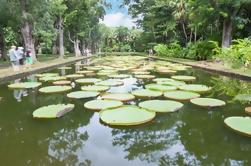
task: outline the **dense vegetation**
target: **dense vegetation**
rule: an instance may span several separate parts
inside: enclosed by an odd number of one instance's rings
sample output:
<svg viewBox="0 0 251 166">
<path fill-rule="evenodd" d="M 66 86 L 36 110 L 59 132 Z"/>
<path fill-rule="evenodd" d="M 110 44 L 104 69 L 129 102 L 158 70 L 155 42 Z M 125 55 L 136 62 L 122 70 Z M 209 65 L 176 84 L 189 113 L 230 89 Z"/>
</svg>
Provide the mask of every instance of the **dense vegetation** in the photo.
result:
<svg viewBox="0 0 251 166">
<path fill-rule="evenodd" d="M 250 45 L 251 27 L 251 0 L 147 0 L 124 0 L 122 6 L 127 6 L 129 10 L 129 14 L 136 20 L 137 26 L 130 29 L 126 27 L 120 27 L 112 28 L 99 23 L 105 14 L 105 8 L 112 6 L 104 0 L 50 0 L 46 1 L 38 0 L 1 0 L 0 13 L 0 42 L 2 59 L 6 59 L 6 54 L 7 50 L 12 44 L 19 45 L 23 45 L 27 48 L 31 48 L 34 56 L 34 60 L 36 60 L 36 53 L 59 54 L 61 58 L 65 52 L 74 52 L 77 57 L 82 54 L 87 47 L 94 52 L 100 51 L 105 52 L 129 52 L 133 51 L 142 52 L 152 48 L 161 56 L 184 58 L 199 60 L 215 59 L 229 64 L 234 67 L 244 66 L 248 68 L 249 64 L 251 51 Z"/>
</svg>

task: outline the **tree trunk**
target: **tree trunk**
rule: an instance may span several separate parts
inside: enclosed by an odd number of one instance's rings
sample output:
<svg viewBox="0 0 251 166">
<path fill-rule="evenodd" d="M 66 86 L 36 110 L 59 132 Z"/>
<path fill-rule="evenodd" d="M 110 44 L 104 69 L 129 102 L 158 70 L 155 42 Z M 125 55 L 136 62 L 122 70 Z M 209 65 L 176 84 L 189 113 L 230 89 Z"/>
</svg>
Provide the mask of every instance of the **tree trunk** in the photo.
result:
<svg viewBox="0 0 251 166">
<path fill-rule="evenodd" d="M 27 7 L 26 0 L 20 0 L 22 15 L 22 24 L 21 31 L 25 46 L 26 51 L 27 50 L 29 49 L 31 51 L 33 62 L 35 62 L 37 61 L 35 49 L 34 40 L 32 34 L 32 25 L 29 21 L 28 18 Z"/>
<path fill-rule="evenodd" d="M 227 47 L 229 47 L 231 43 L 232 37 L 232 22 L 231 18 L 225 18 L 223 22 L 223 27 L 222 42 L 222 48 Z"/>
<path fill-rule="evenodd" d="M 188 38 L 187 34 L 184 22 L 182 22 L 182 27 L 183 31 L 186 41 L 186 43 Z"/>
<path fill-rule="evenodd" d="M 74 49 L 75 55 L 76 57 L 81 56 L 81 52 L 79 46 L 80 42 L 77 38 L 74 42 Z"/>
<path fill-rule="evenodd" d="M 55 41 L 53 41 L 52 53 L 53 55 L 57 55 L 59 52 L 59 47 L 57 45 L 57 40 Z"/>
<path fill-rule="evenodd" d="M 59 34 L 59 52 L 60 58 L 63 58 L 64 56 L 64 41 L 63 36 L 64 38 L 63 33 L 63 27 L 62 22 L 62 18 L 60 15 L 59 20 L 59 30 L 58 28 Z"/>
<path fill-rule="evenodd" d="M 1 55 L 1 59 L 5 61 L 7 60 L 6 55 L 5 45 L 4 32 L 2 27 L 0 27 L 0 45 Z"/>
</svg>

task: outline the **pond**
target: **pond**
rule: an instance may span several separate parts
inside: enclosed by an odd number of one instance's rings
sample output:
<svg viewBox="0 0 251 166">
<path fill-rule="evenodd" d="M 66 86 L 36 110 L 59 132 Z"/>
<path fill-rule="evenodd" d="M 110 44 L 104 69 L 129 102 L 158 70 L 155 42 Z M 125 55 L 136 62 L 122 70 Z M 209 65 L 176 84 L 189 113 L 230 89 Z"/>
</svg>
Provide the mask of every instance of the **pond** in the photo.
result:
<svg viewBox="0 0 251 166">
<path fill-rule="evenodd" d="M 151 121 L 141 125 L 124 127 L 110 126 L 99 120 L 99 112 L 92 111 L 85 108 L 83 104 L 93 99 L 71 99 L 66 96 L 69 92 L 58 94 L 43 94 L 38 91 L 39 88 L 26 91 L 12 90 L 7 88 L 8 83 L 0 85 L 0 157 L 2 165 L 10 165 L 14 166 L 27 165 L 83 165 L 106 166 L 115 166 L 178 165 L 251 165 L 251 139 L 230 130 L 224 125 L 224 119 L 231 116 L 247 116 L 244 110 L 248 103 L 233 100 L 236 95 L 242 93 L 248 93 L 251 88 L 250 83 L 191 68 L 184 71 L 179 71 L 174 75 L 187 75 L 196 77 L 195 84 L 202 84 L 213 87 L 210 92 L 202 94 L 201 96 L 219 99 L 226 102 L 225 106 L 214 108 L 207 108 L 194 105 L 187 101 L 182 103 L 185 105 L 178 111 L 170 113 L 157 113 L 156 117 Z M 33 119 L 32 115 L 33 111 L 43 106 L 62 103 L 71 103 L 75 105 L 74 110 L 57 119 Z M 107 92 L 116 93 L 121 93 L 130 92 L 137 89 L 143 89 L 144 85 L 154 82 L 151 80 L 143 80 L 135 78 L 130 71 L 122 70 L 118 73 L 129 74 L 129 78 L 121 79 L 125 84 L 113 87 Z M 153 76 L 164 78 L 170 78 L 170 74 L 161 74 L 151 69 L 152 63 L 156 63 L 155 68 L 162 64 L 169 63 L 162 61 L 149 61 L 140 59 L 131 63 L 135 66 L 141 64 L 141 68 L 148 68 Z M 123 58 L 107 57 L 102 60 L 99 58 L 93 61 L 98 65 L 106 66 L 106 71 L 108 65 L 119 66 L 127 63 L 131 57 Z M 71 70 L 54 70 L 49 72 L 63 74 L 73 74 L 81 67 L 73 65 Z M 147 99 L 136 99 L 125 104 L 137 105 L 140 102 Z M 22 78 L 22 81 L 32 80 L 36 80 L 36 76 L 30 76 L 27 78 Z M 72 91 L 80 90 L 81 85 L 77 84 Z M 96 78 L 107 79 L 106 76 L 95 76 Z M 43 82 L 42 87 L 52 84 Z M 157 99 L 164 99 L 162 96 Z M 115 59 L 118 63 L 114 63 Z"/>
</svg>

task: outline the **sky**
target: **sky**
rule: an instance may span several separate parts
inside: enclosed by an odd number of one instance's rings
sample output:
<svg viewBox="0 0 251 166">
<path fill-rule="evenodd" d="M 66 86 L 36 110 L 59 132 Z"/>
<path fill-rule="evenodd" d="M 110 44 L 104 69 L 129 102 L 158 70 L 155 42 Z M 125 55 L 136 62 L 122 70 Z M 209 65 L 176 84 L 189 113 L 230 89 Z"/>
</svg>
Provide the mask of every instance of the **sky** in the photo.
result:
<svg viewBox="0 0 251 166">
<path fill-rule="evenodd" d="M 128 9 L 126 7 L 120 8 L 120 4 L 121 5 L 123 0 L 106 0 L 107 2 L 112 4 L 112 8 L 110 9 L 107 8 L 106 11 L 106 15 L 104 16 L 104 20 L 101 20 L 100 22 L 105 24 L 106 26 L 111 27 L 125 26 L 131 29 L 135 24 L 131 16 L 129 15 L 128 14 Z"/>
</svg>

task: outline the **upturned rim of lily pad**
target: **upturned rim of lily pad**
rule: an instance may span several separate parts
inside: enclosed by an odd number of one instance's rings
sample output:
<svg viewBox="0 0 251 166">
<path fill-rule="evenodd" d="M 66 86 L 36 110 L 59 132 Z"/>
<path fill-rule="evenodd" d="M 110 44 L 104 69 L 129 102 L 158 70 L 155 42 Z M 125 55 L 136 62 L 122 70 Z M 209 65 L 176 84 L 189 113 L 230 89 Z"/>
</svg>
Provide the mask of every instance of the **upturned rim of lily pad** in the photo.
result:
<svg viewBox="0 0 251 166">
<path fill-rule="evenodd" d="M 82 74 L 71 74 L 64 76 L 68 79 L 76 79 L 83 78 L 85 76 Z"/>
<path fill-rule="evenodd" d="M 156 76 L 148 74 L 149 75 L 134 75 L 135 78 L 140 79 L 154 79 Z"/>
<path fill-rule="evenodd" d="M 20 83 L 15 83 L 8 85 L 8 88 L 13 89 L 31 89 L 36 88 L 42 85 L 42 83 L 40 82 L 18 82 Z"/>
<path fill-rule="evenodd" d="M 33 118 L 40 119 L 48 119 L 57 118 L 61 117 L 67 113 L 73 110 L 75 106 L 73 105 L 75 104 L 58 104 L 54 105 L 44 106 L 37 109 L 32 113 L 33 117 Z"/>
<path fill-rule="evenodd" d="M 103 94 L 101 97 L 102 99 L 109 100 L 115 100 L 124 102 L 131 101 L 135 99 L 135 96 L 129 93 L 106 93 L 107 94 Z"/>
<path fill-rule="evenodd" d="M 64 80 L 67 78 L 63 76 L 47 76 L 49 77 L 45 76 L 47 77 L 40 77 L 39 80 L 45 82 L 51 82 L 55 81 Z"/>
<path fill-rule="evenodd" d="M 102 79 L 96 78 L 81 78 L 83 79 L 79 79 L 75 80 L 76 83 L 85 85 L 88 84 L 94 84 L 94 83 L 102 81 Z"/>
<path fill-rule="evenodd" d="M 175 76 L 171 76 L 172 79 L 182 81 L 192 81 L 196 80 L 196 77 L 192 76 L 181 75 L 177 75 Z"/>
<path fill-rule="evenodd" d="M 157 91 L 146 89 L 138 89 L 140 90 L 135 90 L 130 93 L 139 98 L 154 98 L 159 97 L 163 95 L 163 92 Z"/>
<path fill-rule="evenodd" d="M 70 85 L 71 83 L 71 81 L 67 80 L 61 80 L 53 82 L 53 85 Z"/>
<path fill-rule="evenodd" d="M 42 88 L 41 89 L 40 87 L 39 92 L 47 94 L 56 93 L 61 93 L 66 92 L 71 90 L 73 88 L 70 86 L 47 86 Z"/>
<path fill-rule="evenodd" d="M 152 111 L 162 113 L 175 112 L 179 110 L 183 107 L 184 104 L 181 103 L 176 101 L 168 100 L 146 100 L 148 101 L 144 101 L 139 103 L 139 107 Z"/>
<path fill-rule="evenodd" d="M 92 98 L 96 97 L 101 93 L 94 91 L 73 91 L 75 92 L 68 93 L 67 96 L 68 98 L 75 99 L 81 99 Z"/>
<path fill-rule="evenodd" d="M 83 86 L 82 85 L 81 90 L 86 91 L 94 91 L 103 92 L 108 90 L 111 88 L 109 86 L 95 85 L 90 85 L 88 86 Z"/>
<path fill-rule="evenodd" d="M 197 84 L 185 84 L 187 85 L 183 85 L 179 86 L 179 89 L 182 90 L 187 91 L 191 91 L 201 93 L 203 93 L 211 91 L 212 87 L 206 86 L 207 85 Z"/>
<path fill-rule="evenodd" d="M 172 86 L 157 84 L 148 84 L 146 85 L 145 86 L 146 90 L 147 89 L 159 91 L 163 92 L 177 90 L 177 87 L 176 86 Z"/>
<path fill-rule="evenodd" d="M 182 101 L 185 101 L 200 97 L 200 94 L 195 92 L 187 91 L 176 90 L 174 91 L 169 91 L 164 93 L 164 97 L 170 99 Z"/>
<path fill-rule="evenodd" d="M 120 101 L 114 100 L 107 100 L 95 99 L 97 100 L 92 100 L 85 103 L 84 106 L 86 108 L 90 110 L 98 111 L 101 110 L 105 109 L 116 108 L 121 106 L 124 104 Z"/>
<path fill-rule="evenodd" d="M 224 106 L 227 104 L 222 100 L 211 98 L 193 98 L 195 99 L 191 99 L 190 102 L 196 105 L 204 107 L 217 107 Z"/>
<path fill-rule="evenodd" d="M 105 81 L 101 81 L 94 84 L 96 85 L 111 86 L 119 86 L 124 85 L 124 82 L 119 80 L 103 80 Z"/>
<path fill-rule="evenodd" d="M 151 121 L 155 118 L 156 114 L 155 112 L 146 110 L 142 108 L 136 106 L 130 105 L 125 105 L 117 108 L 105 109 L 99 112 L 99 116 L 102 122 L 112 126 L 130 126 L 143 124 Z"/>
<path fill-rule="evenodd" d="M 251 117 L 246 117 L 236 116 L 232 116 L 234 117 L 229 117 L 224 120 L 224 123 L 227 127 L 235 132 L 244 136 L 251 137 Z"/>
</svg>

